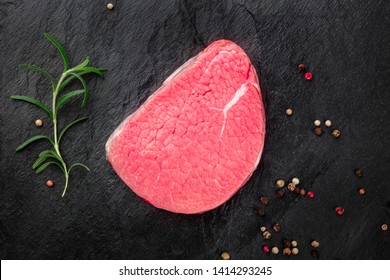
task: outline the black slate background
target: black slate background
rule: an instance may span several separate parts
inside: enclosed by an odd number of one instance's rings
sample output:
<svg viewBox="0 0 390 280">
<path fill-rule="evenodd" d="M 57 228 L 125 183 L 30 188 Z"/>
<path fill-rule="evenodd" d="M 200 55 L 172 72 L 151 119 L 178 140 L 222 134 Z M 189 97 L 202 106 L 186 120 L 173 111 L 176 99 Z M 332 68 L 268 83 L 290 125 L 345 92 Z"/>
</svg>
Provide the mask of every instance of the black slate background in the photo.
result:
<svg viewBox="0 0 390 280">
<path fill-rule="evenodd" d="M 0 228 L 0 258 L 5 259 L 218 259 L 221 252 L 228 251 L 233 259 L 286 259 L 283 255 L 266 255 L 260 251 L 263 244 L 280 245 L 283 238 L 297 239 L 301 253 L 289 259 L 311 259 L 310 240 L 315 239 L 320 242 L 321 259 L 390 259 L 390 234 L 379 229 L 382 223 L 390 223 L 389 121 L 390 117 L 390 2 L 386 0 L 315 1 L 307 0 L 292 1 L 258 0 L 197 1 L 117 0 L 113 11 L 105 9 L 106 1 L 0 0 Z M 132 193 L 116 175 L 105 159 L 104 145 L 108 137 L 125 116 L 134 111 L 175 69 L 210 43 L 221 38 L 232 39 L 246 51 L 259 73 L 267 110 L 267 131 L 265 148 L 261 163 L 248 183 L 229 201 L 217 209 L 198 215 L 178 215 L 154 208 Z M 74 66 L 90 54 L 93 65 L 109 69 L 104 80 L 93 77 L 87 78 L 92 97 L 86 109 L 80 109 L 78 100 L 66 106 L 60 116 L 61 125 L 79 116 L 90 115 L 91 120 L 73 129 L 66 137 L 62 150 L 69 162 L 82 161 L 93 169 L 89 174 L 78 168 L 73 174 L 66 198 L 61 198 L 63 179 L 60 173 L 51 168 L 36 176 L 31 166 L 40 151 L 47 147 L 45 143 L 35 144 L 19 154 L 14 152 L 16 146 L 31 136 L 53 131 L 48 118 L 33 106 L 10 100 L 9 95 L 20 94 L 30 95 L 50 104 L 50 84 L 37 74 L 16 69 L 17 64 L 26 63 L 39 65 L 58 76 L 63 65 L 56 50 L 42 35 L 47 30 L 63 43 Z M 315 199 L 299 198 L 289 192 L 283 200 L 276 199 L 274 181 L 280 178 L 287 180 L 299 176 L 303 185 L 316 193 Z M 321 138 L 312 133 L 313 119 L 329 119 L 343 133 L 340 139 L 331 138 L 328 130 Z M 272 226 L 277 221 L 283 230 L 265 242 L 258 231 L 261 225 Z M 253 214 L 261 194 L 272 197 L 264 219 Z M 295 66 L 303 61 L 314 75 L 313 81 L 306 82 Z M 333 210 L 338 204 L 346 208 L 344 216 L 337 216 Z M 36 118 L 43 118 L 44 126 L 38 130 L 33 123 Z M 353 173 L 354 168 L 361 168 L 365 175 L 358 179 Z M 55 188 L 46 188 L 45 181 L 50 178 L 56 181 Z M 289 118 L 283 113 L 288 106 L 294 109 L 294 115 Z M 358 196 L 357 188 L 366 187 L 366 196 Z"/>
</svg>

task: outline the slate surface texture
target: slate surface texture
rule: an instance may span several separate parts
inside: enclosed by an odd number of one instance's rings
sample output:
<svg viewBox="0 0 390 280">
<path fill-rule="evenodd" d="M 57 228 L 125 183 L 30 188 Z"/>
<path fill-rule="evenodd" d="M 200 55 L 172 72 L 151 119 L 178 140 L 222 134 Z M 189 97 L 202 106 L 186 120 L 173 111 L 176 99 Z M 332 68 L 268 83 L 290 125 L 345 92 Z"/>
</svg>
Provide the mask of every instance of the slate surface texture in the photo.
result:
<svg viewBox="0 0 390 280">
<path fill-rule="evenodd" d="M 222 251 L 228 251 L 233 259 L 312 259 L 310 242 L 313 238 L 321 242 L 319 259 L 390 259 L 390 231 L 381 231 L 381 223 L 390 224 L 390 124 L 390 1 L 344 0 L 310 0 L 284 1 L 266 0 L 188 1 L 116 0 L 112 11 L 107 10 L 105 1 L 0 0 L 0 122 L 0 258 L 5 259 L 218 259 Z M 247 52 L 259 74 L 267 111 L 267 130 L 265 148 L 261 163 L 247 184 L 229 201 L 213 211 L 198 215 L 178 215 L 154 208 L 135 195 L 118 177 L 105 159 L 104 143 L 117 125 L 146 100 L 176 68 L 214 41 L 222 38 L 233 40 Z M 48 104 L 51 100 L 50 85 L 45 78 L 36 73 L 15 69 L 18 64 L 29 63 L 43 67 L 58 76 L 63 65 L 56 49 L 42 36 L 46 30 L 59 39 L 68 51 L 71 63 L 76 64 L 90 54 L 91 65 L 109 68 L 104 81 L 93 76 L 87 79 L 92 94 L 86 109 L 80 109 L 79 100 L 66 105 L 59 118 L 62 124 L 79 116 L 89 115 L 91 120 L 70 130 L 62 149 L 67 161 L 81 161 L 90 166 L 93 171 L 74 170 L 66 197 L 61 199 L 63 176 L 54 168 L 37 175 L 31 168 L 38 154 L 47 147 L 45 143 L 37 143 L 20 153 L 15 153 L 15 147 L 30 136 L 53 131 L 49 119 L 33 106 L 10 100 L 9 95 L 23 94 L 35 97 Z M 288 180 L 295 176 L 300 178 L 302 186 L 315 192 L 315 199 L 303 198 L 287 192 L 283 200 L 275 197 L 275 179 Z M 281 246 L 283 238 L 297 239 L 300 252 L 298 256 L 268 255 L 260 251 L 263 244 Z M 341 131 L 341 137 L 335 140 L 327 129 L 321 137 L 313 135 L 313 119 L 328 119 Z M 270 227 L 277 222 L 281 225 L 281 232 L 264 241 L 259 231 L 261 225 Z M 254 214 L 262 194 L 271 197 L 265 218 L 261 218 Z M 308 83 L 297 70 L 297 63 L 305 63 L 315 77 Z M 345 207 L 345 214 L 339 217 L 334 211 L 335 206 Z M 38 130 L 33 123 L 36 118 L 44 120 L 44 126 Z M 49 178 L 55 180 L 55 187 L 47 188 L 44 182 Z M 356 167 L 364 172 L 360 179 L 353 172 Z M 289 107 L 294 110 L 293 116 L 287 117 L 284 112 Z M 358 187 L 366 187 L 366 195 L 359 196 Z"/>
</svg>

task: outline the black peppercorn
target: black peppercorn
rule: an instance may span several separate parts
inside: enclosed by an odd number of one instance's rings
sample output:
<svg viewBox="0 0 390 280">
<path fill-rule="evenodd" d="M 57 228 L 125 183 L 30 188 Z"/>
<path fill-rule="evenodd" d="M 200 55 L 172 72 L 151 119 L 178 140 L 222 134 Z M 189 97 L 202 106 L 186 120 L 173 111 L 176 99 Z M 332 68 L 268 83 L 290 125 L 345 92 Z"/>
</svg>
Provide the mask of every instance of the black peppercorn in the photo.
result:
<svg viewBox="0 0 390 280">
<path fill-rule="evenodd" d="M 311 253 L 313 257 L 318 258 L 320 254 L 321 253 L 317 250 L 313 250 Z"/>
<path fill-rule="evenodd" d="M 300 70 L 301 72 L 305 70 L 305 65 L 301 63 L 301 64 L 298 65 L 299 72 Z"/>
<path fill-rule="evenodd" d="M 263 208 L 258 208 L 256 211 L 257 215 L 261 217 L 265 216 L 265 209 Z"/>
<path fill-rule="evenodd" d="M 362 175 L 363 175 L 361 170 L 360 169 L 356 169 L 355 171 L 355 175 L 358 177 L 362 177 Z"/>
<path fill-rule="evenodd" d="M 260 199 L 260 203 L 263 205 L 268 205 L 269 203 L 269 198 L 264 196 L 263 195 Z"/>
<path fill-rule="evenodd" d="M 299 189 L 301 188 L 297 186 L 295 190 L 293 191 L 297 194 L 299 194 L 301 189 Z"/>
<path fill-rule="evenodd" d="M 284 191 L 280 189 L 278 190 L 276 190 L 275 193 L 278 198 L 283 198 L 284 196 Z"/>
<path fill-rule="evenodd" d="M 283 244 L 285 248 L 290 248 L 292 245 L 290 240 L 283 240 Z"/>
<path fill-rule="evenodd" d="M 314 132 L 317 136 L 321 136 L 323 132 L 322 128 L 320 127 L 315 127 Z"/>
<path fill-rule="evenodd" d="M 301 196 L 305 196 L 306 194 L 306 190 L 303 188 L 300 189 L 300 194 Z"/>
</svg>

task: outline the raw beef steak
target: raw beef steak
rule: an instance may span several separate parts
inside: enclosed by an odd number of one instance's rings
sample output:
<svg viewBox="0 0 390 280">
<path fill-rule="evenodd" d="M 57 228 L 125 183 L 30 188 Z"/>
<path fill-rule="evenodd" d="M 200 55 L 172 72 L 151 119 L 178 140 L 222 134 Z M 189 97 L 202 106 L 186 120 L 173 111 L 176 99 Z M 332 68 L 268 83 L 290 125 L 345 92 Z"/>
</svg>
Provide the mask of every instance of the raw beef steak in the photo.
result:
<svg viewBox="0 0 390 280">
<path fill-rule="evenodd" d="M 188 61 L 170 76 L 156 92 L 150 96 L 140 108 L 124 120 L 108 139 L 106 146 L 107 158 L 118 175 L 135 193 L 156 207 L 179 213 L 201 213 L 221 205 L 234 195 L 247 181 L 259 163 L 264 144 L 265 128 L 265 115 L 256 72 L 245 52 L 236 44 L 227 40 L 220 40 L 213 43 L 202 52 Z"/>
</svg>

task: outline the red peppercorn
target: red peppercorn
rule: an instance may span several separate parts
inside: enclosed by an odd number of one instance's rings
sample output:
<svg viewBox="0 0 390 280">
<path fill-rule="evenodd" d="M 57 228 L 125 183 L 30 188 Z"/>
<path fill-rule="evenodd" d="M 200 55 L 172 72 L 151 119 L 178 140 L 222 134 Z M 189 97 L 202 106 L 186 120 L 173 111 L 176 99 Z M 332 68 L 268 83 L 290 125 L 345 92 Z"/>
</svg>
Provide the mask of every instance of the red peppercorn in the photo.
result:
<svg viewBox="0 0 390 280">
<path fill-rule="evenodd" d="M 269 246 L 265 245 L 262 246 L 262 251 L 265 253 L 269 253 L 270 251 L 270 250 Z"/>
<path fill-rule="evenodd" d="M 344 208 L 340 207 L 336 207 L 335 210 L 338 215 L 343 215 L 344 213 Z"/>
<path fill-rule="evenodd" d="M 310 191 L 307 193 L 307 195 L 309 198 L 313 198 L 314 196 L 314 192 Z"/>
<path fill-rule="evenodd" d="M 306 80 L 312 80 L 313 76 L 314 75 L 310 72 L 306 72 L 304 76 Z"/>
</svg>

